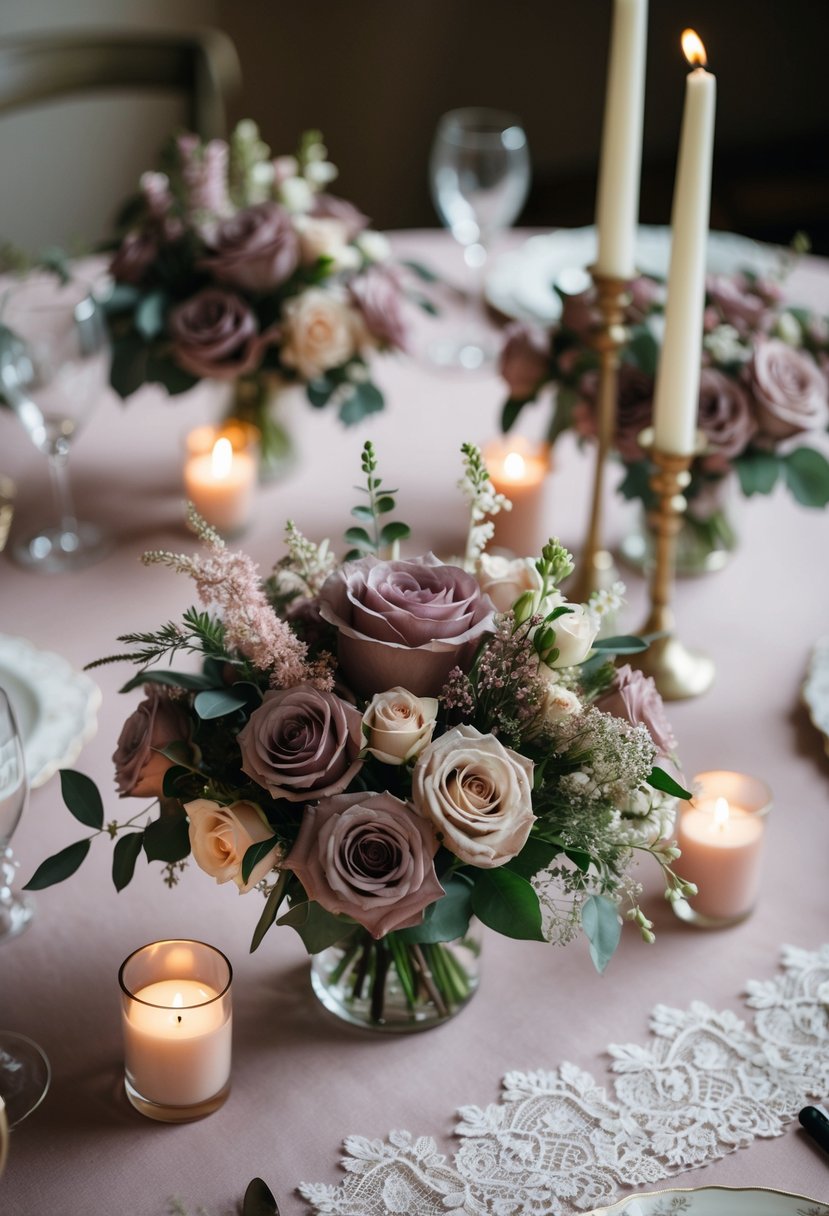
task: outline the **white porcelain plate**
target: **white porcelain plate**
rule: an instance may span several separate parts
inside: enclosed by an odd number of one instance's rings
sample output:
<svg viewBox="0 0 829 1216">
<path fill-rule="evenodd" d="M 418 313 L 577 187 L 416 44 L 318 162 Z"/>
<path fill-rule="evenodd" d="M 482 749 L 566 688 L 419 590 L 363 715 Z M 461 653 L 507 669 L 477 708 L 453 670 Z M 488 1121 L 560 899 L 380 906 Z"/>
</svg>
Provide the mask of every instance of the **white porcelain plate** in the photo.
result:
<svg viewBox="0 0 829 1216">
<path fill-rule="evenodd" d="M 691 1189 L 671 1189 L 627 1198 L 609 1207 L 597 1209 L 585 1216 L 829 1216 L 829 1207 L 803 1196 L 765 1188 L 736 1188 L 711 1186 Z"/>
<path fill-rule="evenodd" d="M 66 659 L 55 653 L 38 650 L 25 639 L 0 634 L 0 685 L 7 693 L 12 704 L 23 740 L 27 767 L 32 788 L 42 785 L 61 767 L 71 764 L 77 757 L 84 743 L 93 737 L 97 727 L 97 712 L 101 699 L 100 689 L 88 676 L 75 670 Z"/>
<path fill-rule="evenodd" d="M 829 636 L 823 636 L 815 645 L 812 651 L 806 678 L 802 690 L 803 699 L 808 708 L 813 725 L 823 734 L 825 749 L 829 755 Z"/>
<path fill-rule="evenodd" d="M 597 244 L 595 226 L 573 229 L 563 229 L 529 238 L 523 246 L 499 257 L 487 277 L 485 289 L 488 302 L 500 312 L 515 319 L 551 324 L 560 317 L 561 303 L 556 286 L 570 294 L 583 290 L 590 283 L 585 270 L 595 260 Z M 708 249 L 709 272 L 727 274 L 743 268 L 764 274 L 772 272 L 779 266 L 783 250 L 738 235 L 716 231 L 709 234 Z M 640 226 L 637 233 L 636 262 L 640 272 L 661 278 L 667 278 L 672 230 L 668 227 Z"/>
</svg>

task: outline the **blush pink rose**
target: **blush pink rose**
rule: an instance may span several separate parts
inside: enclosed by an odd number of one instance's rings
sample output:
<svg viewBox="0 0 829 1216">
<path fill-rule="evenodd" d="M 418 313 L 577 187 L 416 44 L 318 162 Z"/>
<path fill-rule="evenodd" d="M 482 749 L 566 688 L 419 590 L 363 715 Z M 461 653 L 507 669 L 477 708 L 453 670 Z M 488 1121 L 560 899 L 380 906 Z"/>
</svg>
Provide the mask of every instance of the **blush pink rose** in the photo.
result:
<svg viewBox="0 0 829 1216">
<path fill-rule="evenodd" d="M 735 457 L 746 448 L 757 430 L 757 424 L 751 413 L 750 401 L 745 390 L 738 382 L 715 369 L 703 368 L 701 372 L 698 419 L 700 427 L 714 451 L 724 457 Z"/>
<path fill-rule="evenodd" d="M 338 794 L 306 808 L 297 840 L 283 867 L 296 873 L 309 898 L 330 912 L 352 918 L 378 939 L 392 931 L 422 923 L 424 909 L 445 894 L 436 875 L 433 859 L 439 845 L 430 823 L 405 803 L 387 792 Z"/>
<path fill-rule="evenodd" d="M 157 750 L 189 738 L 190 719 L 185 704 L 171 699 L 162 687 L 151 684 L 146 687 L 144 699 L 127 719 L 122 727 L 112 759 L 115 767 L 116 786 L 121 796 L 160 797 L 162 792 L 163 776 L 174 763 Z"/>
<path fill-rule="evenodd" d="M 283 341 L 280 357 L 285 366 L 293 368 L 306 380 L 311 380 L 328 370 L 346 364 L 356 352 L 365 336 L 362 318 L 347 302 L 334 292 L 318 288 L 310 288 L 285 302 L 284 310 Z"/>
<path fill-rule="evenodd" d="M 532 760 L 507 748 L 492 734 L 483 734 L 471 726 L 461 724 L 435 740 L 421 753 L 414 768 L 412 782 L 412 799 L 417 810 L 431 821 L 441 843 L 461 860 L 480 868 L 492 868 L 502 865 L 520 852 L 527 840 L 535 818 L 532 807 Z"/>
<path fill-rule="evenodd" d="M 829 401 L 826 381 L 819 368 L 809 356 L 778 339 L 768 339 L 757 343 L 747 371 L 749 387 L 754 399 L 761 440 L 773 443 L 807 431 L 822 429 L 829 423 Z"/>
<path fill-rule="evenodd" d="M 533 399 L 549 376 L 550 336 L 540 327 L 521 322 L 512 322 L 505 331 L 506 339 L 500 355 L 499 372 L 507 385 L 511 398 L 521 401 Z"/>
<path fill-rule="evenodd" d="M 249 892 L 271 871 L 281 858 L 281 849 L 277 844 L 254 866 L 246 883 L 242 878 L 242 864 L 247 850 L 251 845 L 272 839 L 273 831 L 259 808 L 252 802 L 238 801 L 226 807 L 207 799 L 197 799 L 185 804 L 184 808 L 188 817 L 188 830 L 193 856 L 199 867 L 219 883 L 234 881 L 242 894 Z"/>
<path fill-rule="evenodd" d="M 172 341 L 172 353 L 176 362 L 187 371 L 200 378 L 234 379 L 255 369 L 259 362 L 262 343 L 254 315 L 243 299 L 237 295 L 219 288 L 206 288 L 170 311 L 168 327 Z"/>
<path fill-rule="evenodd" d="M 494 630 L 494 606 L 470 573 L 443 563 L 431 553 L 413 560 L 382 561 L 372 555 L 346 564 L 327 578 L 318 596 L 321 617 L 338 630 L 338 654 L 345 681 L 359 694 L 367 697 L 394 686 L 402 686 L 415 696 L 437 696 L 454 666 L 467 667 L 483 634 Z"/>
<path fill-rule="evenodd" d="M 248 722 L 237 736 L 244 772 L 274 797 L 296 802 L 342 792 L 363 764 L 358 755 L 362 747 L 362 714 L 333 693 L 321 691 L 307 683 L 292 688 L 264 693 L 263 704 L 252 713 Z"/>
<path fill-rule="evenodd" d="M 273 290 L 288 279 L 299 263 L 300 251 L 299 240 L 287 212 L 274 202 L 264 202 L 240 210 L 217 224 L 209 240 L 209 254 L 201 264 L 217 280 L 250 292 L 263 293 Z"/>
<path fill-rule="evenodd" d="M 596 708 L 635 725 L 645 725 L 657 749 L 662 755 L 669 756 L 676 752 L 677 743 L 660 695 L 652 678 L 626 664 L 616 670 L 614 683 L 595 703 Z"/>
</svg>

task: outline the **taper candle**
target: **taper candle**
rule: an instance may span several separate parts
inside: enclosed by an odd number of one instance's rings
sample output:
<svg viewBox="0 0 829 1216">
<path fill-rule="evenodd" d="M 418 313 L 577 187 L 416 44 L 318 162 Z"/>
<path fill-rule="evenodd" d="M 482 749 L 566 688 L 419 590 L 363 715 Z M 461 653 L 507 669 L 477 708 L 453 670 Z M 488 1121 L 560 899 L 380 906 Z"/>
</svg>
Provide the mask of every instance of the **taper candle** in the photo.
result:
<svg viewBox="0 0 829 1216">
<path fill-rule="evenodd" d="M 687 77 L 672 213 L 672 242 L 665 314 L 665 327 L 654 398 L 654 445 L 659 450 L 676 455 L 689 455 L 694 449 L 697 423 L 704 306 L 707 241 L 710 207 L 716 88 L 716 77 L 705 69 L 706 55 L 703 44 L 693 30 L 686 30 L 682 37 L 683 50 L 693 69 Z"/>
<path fill-rule="evenodd" d="M 633 278 L 635 268 L 635 241 L 639 202 L 645 74 L 647 19 L 647 0 L 615 0 L 614 4 L 597 195 L 596 222 L 598 233 L 598 252 L 595 267 L 600 274 L 625 279 Z"/>
</svg>

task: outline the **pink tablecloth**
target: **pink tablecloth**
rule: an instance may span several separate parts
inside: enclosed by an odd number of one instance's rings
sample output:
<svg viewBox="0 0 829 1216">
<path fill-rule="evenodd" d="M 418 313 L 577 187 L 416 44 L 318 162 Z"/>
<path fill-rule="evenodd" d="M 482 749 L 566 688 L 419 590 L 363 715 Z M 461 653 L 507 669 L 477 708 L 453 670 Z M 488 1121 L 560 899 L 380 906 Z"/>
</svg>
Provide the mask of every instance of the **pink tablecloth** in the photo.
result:
<svg viewBox="0 0 829 1216">
<path fill-rule="evenodd" d="M 303 948 L 291 931 L 274 931 L 254 956 L 247 949 L 260 906 L 190 866 L 173 892 L 142 862 L 131 888 L 117 896 L 109 879 L 110 847 L 103 840 L 73 880 L 39 895 L 37 921 L 24 937 L 0 947 L 0 1025 L 25 1032 L 45 1046 L 55 1072 L 51 1091 L 41 1109 L 13 1133 L 8 1170 L 0 1182 L 0 1210 L 7 1216 L 80 1216 L 108 1212 L 160 1216 L 173 1193 L 216 1212 L 229 1209 L 256 1173 L 268 1180 L 286 1216 L 308 1210 L 292 1189 L 301 1180 L 336 1183 L 341 1139 L 350 1132 L 381 1138 L 395 1126 L 433 1135 L 448 1153 L 454 1112 L 460 1104 L 494 1102 L 507 1069 L 553 1068 L 566 1059 L 599 1074 L 607 1043 L 645 1039 L 648 1013 L 658 1001 L 684 1006 L 695 998 L 738 1011 L 741 982 L 772 975 L 784 941 L 812 949 L 829 939 L 829 759 L 798 698 L 811 644 L 829 629 L 829 573 L 826 514 L 799 509 L 781 492 L 742 507 L 740 552 L 724 572 L 677 588 L 680 634 L 715 656 L 718 680 L 706 696 L 671 709 L 687 771 L 728 767 L 763 776 L 775 794 L 763 894 L 755 914 L 739 927 L 720 933 L 697 932 L 676 922 L 650 879 L 646 907 L 656 921 L 657 943 L 648 949 L 630 931 L 604 978 L 594 974 L 583 941 L 561 951 L 487 936 L 482 989 L 464 1014 L 437 1032 L 403 1039 L 375 1038 L 329 1020 L 312 998 Z M 119 542 L 107 561 L 75 576 L 39 577 L 0 557 L 0 628 L 81 665 L 112 650 L 115 634 L 155 626 L 190 603 L 191 585 L 166 571 L 142 569 L 137 558 L 146 547 L 188 548 L 181 512 L 181 435 L 211 408 L 205 392 L 177 402 L 145 389 L 127 407 L 107 398 L 76 445 L 74 477 L 81 513 L 109 523 Z M 502 390 L 494 374 L 440 375 L 417 360 L 397 358 L 377 366 L 389 409 L 362 429 L 345 433 L 330 413 L 298 408 L 292 417 L 301 457 L 290 477 L 263 489 L 245 547 L 267 568 L 279 553 L 282 521 L 290 515 L 308 535 L 338 538 L 348 519 L 363 439 L 373 437 L 386 481 L 399 487 L 399 516 L 415 523 L 415 543 L 447 553 L 457 548 L 465 527 L 463 502 L 455 490 L 462 440 L 484 442 L 495 434 Z M 153 1124 L 130 1109 L 123 1094 L 117 971 L 123 958 L 144 941 L 187 935 L 216 943 L 234 966 L 235 1057 L 232 1094 L 222 1111 L 202 1122 L 175 1127 Z M 682 1176 L 680 1185 L 766 1185 L 829 1198 L 829 1162 L 793 1124 L 787 1133 Z M 14 842 L 25 878 L 46 855 L 80 836 L 53 780 L 36 792 Z M 585 525 L 590 465 L 566 439 L 549 486 L 548 529 L 578 547 Z M 0 411 L 0 466 L 21 484 L 15 528 L 23 529 L 45 511 L 46 470 L 13 419 Z M 116 695 L 127 669 L 107 666 L 94 674 L 104 692 L 98 732 L 76 764 L 111 792 L 110 755 L 131 700 Z M 829 309 L 829 265 L 807 259 L 790 279 L 791 298 Z M 446 237 L 430 234 L 398 234 L 396 246 L 440 266 L 451 261 Z M 636 628 L 644 614 L 644 585 L 630 575 L 627 627 Z M 627 523 L 623 507 L 613 504 L 608 539 L 618 539 Z M 124 810 L 109 793 L 108 815 Z"/>
</svg>

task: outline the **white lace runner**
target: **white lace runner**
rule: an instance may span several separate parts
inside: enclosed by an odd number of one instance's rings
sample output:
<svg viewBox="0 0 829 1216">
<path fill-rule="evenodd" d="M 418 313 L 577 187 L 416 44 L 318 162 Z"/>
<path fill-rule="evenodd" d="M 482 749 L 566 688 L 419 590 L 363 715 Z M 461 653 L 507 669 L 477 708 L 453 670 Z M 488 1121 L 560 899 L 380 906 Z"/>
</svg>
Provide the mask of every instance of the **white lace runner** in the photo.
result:
<svg viewBox="0 0 829 1216">
<path fill-rule="evenodd" d="M 303 1183 L 298 1190 L 320 1215 L 351 1216 L 565 1216 L 613 1202 L 625 1188 L 654 1183 L 742 1148 L 758 1138 L 779 1136 L 808 1096 L 821 1097 L 829 1090 L 829 944 L 814 952 L 783 946 L 781 974 L 768 981 L 748 981 L 747 1005 L 756 1012 L 750 1025 L 730 1011 L 718 1012 L 697 1001 L 686 1012 L 660 1005 L 653 1011 L 647 1044 L 610 1045 L 612 1093 L 589 1074 L 566 1062 L 555 1072 L 510 1073 L 504 1078 L 502 1100 L 485 1108 L 463 1107 L 455 1132 L 463 1141 L 450 1163 L 431 1139 L 396 1130 L 384 1142 L 351 1135 L 345 1142 L 347 1178 L 338 1187 Z"/>
</svg>

